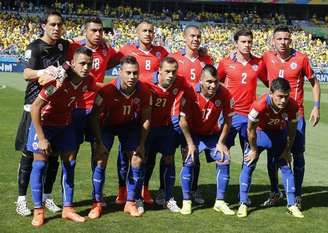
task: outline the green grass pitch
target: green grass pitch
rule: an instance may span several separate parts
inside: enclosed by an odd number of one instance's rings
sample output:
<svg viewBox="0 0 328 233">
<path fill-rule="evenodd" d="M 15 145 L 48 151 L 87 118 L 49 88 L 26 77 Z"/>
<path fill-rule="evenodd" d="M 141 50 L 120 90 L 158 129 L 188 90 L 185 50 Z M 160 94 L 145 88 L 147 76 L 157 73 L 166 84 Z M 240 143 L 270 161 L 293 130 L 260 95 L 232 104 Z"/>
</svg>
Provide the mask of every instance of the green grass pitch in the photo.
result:
<svg viewBox="0 0 328 233">
<path fill-rule="evenodd" d="M 158 206 L 146 207 L 146 212 L 142 218 L 135 219 L 124 214 L 121 207 L 114 203 L 117 187 L 116 166 L 117 144 L 114 145 L 110 155 L 104 192 L 108 204 L 108 208 L 100 219 L 78 224 L 62 220 L 59 214 L 52 214 L 46 211 L 46 224 L 41 228 L 36 230 L 30 225 L 31 217 L 22 217 L 17 215 L 15 211 L 15 203 L 17 196 L 17 167 L 20 156 L 14 149 L 14 139 L 22 111 L 23 97 L 26 83 L 23 81 L 22 74 L 8 73 L 0 73 L 0 107 L 1 111 L 0 134 L 0 232 L 46 232 L 50 233 L 61 232 L 112 232 L 227 232 L 259 232 L 263 233 L 272 232 L 328 232 L 328 181 L 328 164 L 327 160 L 328 152 L 327 140 L 328 124 L 328 85 L 322 84 L 321 120 L 318 126 L 314 128 L 309 124 L 307 125 L 306 160 L 306 171 L 304 183 L 304 219 L 296 219 L 287 214 L 285 201 L 278 207 L 264 209 L 259 206 L 267 198 L 269 187 L 269 182 L 265 167 L 266 153 L 262 153 L 258 166 L 254 173 L 250 196 L 252 203 L 248 219 L 239 219 L 235 216 L 225 216 L 212 210 L 215 198 L 215 171 L 214 164 L 207 164 L 203 156 L 199 183 L 207 202 L 202 206 L 195 206 L 192 215 L 186 216 L 172 213 Z M 86 216 L 91 205 L 91 195 L 90 148 L 88 144 L 84 144 L 81 148 L 77 161 L 75 180 L 75 202 L 78 212 Z M 231 179 L 227 196 L 227 200 L 236 211 L 238 204 L 238 183 L 241 160 L 241 150 L 236 145 L 231 152 L 232 156 Z M 179 183 L 179 174 L 181 163 L 180 153 L 176 153 L 177 179 L 174 191 L 176 199 L 180 206 L 182 194 Z M 305 95 L 306 117 L 308 118 L 312 105 L 311 87 L 307 84 L 305 88 Z M 150 184 L 154 196 L 159 185 L 158 164 Z M 58 173 L 54 189 L 54 196 L 59 204 L 61 198 L 60 177 Z M 32 207 L 31 197 L 29 189 L 29 206 Z M 259 94 L 266 90 L 262 87 L 259 87 Z"/>
</svg>

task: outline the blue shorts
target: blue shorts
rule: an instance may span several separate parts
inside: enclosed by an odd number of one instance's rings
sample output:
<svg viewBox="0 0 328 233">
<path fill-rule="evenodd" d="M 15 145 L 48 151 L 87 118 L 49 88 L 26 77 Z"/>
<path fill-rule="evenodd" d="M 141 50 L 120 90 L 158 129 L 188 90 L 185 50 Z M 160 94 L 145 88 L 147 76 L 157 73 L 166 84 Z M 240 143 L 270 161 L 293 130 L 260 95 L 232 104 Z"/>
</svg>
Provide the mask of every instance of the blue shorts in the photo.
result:
<svg viewBox="0 0 328 233">
<path fill-rule="evenodd" d="M 67 152 L 76 151 L 77 147 L 76 140 L 74 133 L 74 130 L 71 124 L 67 126 L 42 126 L 43 131 L 46 138 L 49 142 L 53 151 L 58 152 Z M 27 145 L 27 150 L 36 153 L 43 154 L 41 153 L 43 152 L 38 149 L 38 143 L 39 141 L 33 124 L 31 124 L 29 130 Z"/>
<path fill-rule="evenodd" d="M 198 157 L 200 153 L 204 151 L 205 153 L 206 158 L 207 162 L 211 162 L 221 160 L 222 157 L 220 153 L 216 150 L 216 146 L 220 135 L 200 136 L 202 135 L 193 135 L 192 137 L 198 153 L 197 155 Z M 223 162 L 226 161 L 230 160 L 230 157 L 225 155 L 224 154 L 224 158 Z"/>
<path fill-rule="evenodd" d="M 295 154 L 299 154 L 304 152 L 305 150 L 305 133 L 306 123 L 304 117 L 302 117 L 298 120 L 297 125 L 297 127 L 296 134 L 293 146 L 291 150 L 292 153 Z"/>
<path fill-rule="evenodd" d="M 132 122 L 134 123 L 130 123 L 118 126 L 112 127 L 105 127 L 101 129 L 102 139 L 103 142 L 107 149 L 108 150 L 110 150 L 113 144 L 115 136 L 118 136 L 122 152 L 128 152 L 135 151 L 138 146 L 139 146 L 141 133 L 141 127 L 140 123 L 138 123 Z"/>
<path fill-rule="evenodd" d="M 226 144 L 228 148 L 230 148 L 235 145 L 235 138 L 238 132 L 240 138 L 241 146 L 245 145 L 243 144 L 248 141 L 247 135 L 247 131 L 248 117 L 246 116 L 241 115 L 237 113 L 235 113 L 232 117 L 232 124 L 228 135 L 226 139 Z"/>
<path fill-rule="evenodd" d="M 284 159 L 279 159 L 286 145 L 287 134 L 287 130 L 285 128 L 284 130 L 270 131 L 257 130 L 257 139 L 258 155 L 260 155 L 262 151 L 267 150 L 267 156 L 273 158 L 278 162 L 279 166 L 283 166 L 288 164 L 287 163 Z M 246 147 L 244 153 L 245 157 L 250 149 L 249 145 L 247 142 Z M 244 164 L 247 164 L 249 162 L 244 161 Z"/>
<path fill-rule="evenodd" d="M 91 109 L 90 109 L 76 108 L 78 109 L 74 109 L 72 113 L 73 125 L 76 137 L 77 144 L 81 144 L 85 141 L 91 142 L 94 141 L 94 136 L 93 136 L 91 127 L 90 120 Z"/>
<path fill-rule="evenodd" d="M 178 133 L 174 130 L 172 126 L 161 126 L 163 127 L 159 127 L 151 128 L 151 129 L 148 135 L 146 143 L 146 151 L 151 151 L 155 153 L 159 152 L 160 153 L 164 156 L 169 155 L 174 155 L 175 153 L 177 143 L 178 139 Z"/>
</svg>

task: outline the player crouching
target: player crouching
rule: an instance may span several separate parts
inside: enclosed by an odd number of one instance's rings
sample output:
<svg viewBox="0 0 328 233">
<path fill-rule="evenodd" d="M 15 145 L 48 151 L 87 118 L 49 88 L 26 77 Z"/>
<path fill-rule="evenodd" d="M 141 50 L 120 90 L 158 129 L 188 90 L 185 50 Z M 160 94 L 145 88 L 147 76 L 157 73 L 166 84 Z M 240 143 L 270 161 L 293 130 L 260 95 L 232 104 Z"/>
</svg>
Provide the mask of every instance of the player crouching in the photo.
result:
<svg viewBox="0 0 328 233">
<path fill-rule="evenodd" d="M 258 100 L 253 103 L 248 116 L 248 135 L 249 145 L 246 145 L 244 153 L 244 160 L 242 170 L 240 176 L 240 206 L 237 213 L 237 217 L 245 217 L 248 215 L 247 210 L 248 192 L 250 187 L 252 174 L 256 166 L 259 156 L 262 151 L 267 150 L 267 156 L 274 158 L 281 171 L 284 188 L 286 192 L 288 208 L 288 212 L 299 219 L 304 217 L 302 213 L 296 205 L 294 177 L 290 167 L 291 157 L 291 150 L 296 134 L 296 126 L 298 114 L 298 106 L 295 100 L 289 97 L 290 91 L 290 86 L 288 81 L 281 78 L 273 79 L 270 89 L 270 94 L 265 94 Z"/>
<path fill-rule="evenodd" d="M 75 213 L 73 205 L 74 177 L 76 143 L 73 130 L 71 124 L 71 112 L 75 105 L 75 101 L 87 90 L 92 90 L 95 88 L 89 76 L 89 72 L 92 66 L 92 51 L 86 48 L 80 48 L 75 52 L 67 78 L 63 82 L 61 87 L 56 87 L 56 81 L 51 82 L 41 90 L 40 94 L 32 104 L 31 111 L 32 124 L 29 133 L 27 149 L 34 153 L 34 158 L 31 175 L 31 185 L 32 197 L 34 204 L 34 214 L 32 222 L 33 226 L 38 227 L 44 224 L 44 207 L 42 203 L 42 186 L 43 174 L 47 166 L 48 156 L 53 152 L 61 157 L 62 163 L 62 190 L 63 205 L 62 218 L 78 222 L 84 222 L 85 218 Z"/>
<path fill-rule="evenodd" d="M 232 211 L 224 200 L 226 191 L 228 186 L 229 178 L 230 155 L 225 143 L 225 141 L 231 125 L 231 120 L 233 113 L 231 96 L 227 89 L 221 85 L 217 79 L 217 70 L 211 65 L 206 65 L 203 69 L 200 83 L 196 87 L 191 96 L 186 96 L 186 103 L 181 102 L 180 126 L 186 141 L 186 152 L 183 156 L 184 163 L 181 172 L 181 183 L 183 195 L 183 205 L 181 211 L 183 215 L 191 214 L 192 210 L 191 192 L 193 167 L 196 160 L 199 160 L 199 154 L 204 151 L 208 162 L 216 161 L 216 178 L 217 188 L 216 201 L 213 209 L 226 215 L 235 215 L 234 211 Z M 225 121 L 223 126 L 218 124 L 218 118 L 222 112 Z"/>
</svg>

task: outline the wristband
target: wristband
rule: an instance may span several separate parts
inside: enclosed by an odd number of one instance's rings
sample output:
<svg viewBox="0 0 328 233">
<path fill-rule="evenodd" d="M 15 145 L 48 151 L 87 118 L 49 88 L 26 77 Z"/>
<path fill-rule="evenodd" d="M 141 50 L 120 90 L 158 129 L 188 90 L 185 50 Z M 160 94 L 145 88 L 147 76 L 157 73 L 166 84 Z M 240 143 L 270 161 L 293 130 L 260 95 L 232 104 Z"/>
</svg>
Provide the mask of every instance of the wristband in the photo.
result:
<svg viewBox="0 0 328 233">
<path fill-rule="evenodd" d="M 41 77 L 44 73 L 45 70 L 43 69 L 39 70 L 37 72 L 37 77 Z"/>
<path fill-rule="evenodd" d="M 314 107 L 318 107 L 316 108 L 320 109 L 320 101 L 315 101 L 314 103 Z"/>
</svg>

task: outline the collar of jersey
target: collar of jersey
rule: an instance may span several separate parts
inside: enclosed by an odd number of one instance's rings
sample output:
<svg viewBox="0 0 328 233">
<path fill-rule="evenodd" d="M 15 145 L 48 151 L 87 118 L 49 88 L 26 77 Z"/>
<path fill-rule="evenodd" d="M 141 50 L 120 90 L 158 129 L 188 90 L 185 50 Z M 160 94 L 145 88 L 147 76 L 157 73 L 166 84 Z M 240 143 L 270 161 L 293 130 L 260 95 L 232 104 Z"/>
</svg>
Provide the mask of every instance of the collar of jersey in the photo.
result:
<svg viewBox="0 0 328 233">
<path fill-rule="evenodd" d="M 155 72 L 153 73 L 152 82 L 157 85 L 159 83 L 158 76 L 158 72 Z"/>
<path fill-rule="evenodd" d="M 235 50 L 234 52 L 230 54 L 229 58 L 234 62 L 237 62 L 237 53 Z M 253 59 L 255 57 L 251 54 L 253 53 L 250 53 L 250 60 L 249 61 Z"/>
<path fill-rule="evenodd" d="M 289 58 L 295 56 L 296 56 L 296 52 L 298 52 L 293 48 L 291 48 L 291 52 Z M 274 49 L 273 51 L 274 55 L 277 55 L 278 54 Z"/>
</svg>

